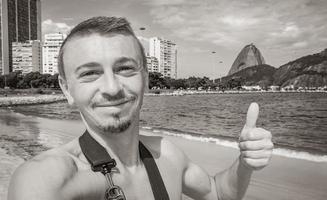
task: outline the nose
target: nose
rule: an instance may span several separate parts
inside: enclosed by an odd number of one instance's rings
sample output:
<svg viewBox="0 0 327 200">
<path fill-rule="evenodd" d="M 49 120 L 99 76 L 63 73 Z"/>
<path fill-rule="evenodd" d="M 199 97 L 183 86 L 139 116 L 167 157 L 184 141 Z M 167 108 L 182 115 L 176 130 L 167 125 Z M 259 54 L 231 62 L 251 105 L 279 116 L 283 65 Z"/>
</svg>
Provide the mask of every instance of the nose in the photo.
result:
<svg viewBox="0 0 327 200">
<path fill-rule="evenodd" d="M 122 86 L 119 80 L 115 75 L 113 72 L 106 72 L 103 77 L 103 80 L 101 84 L 100 89 L 101 93 L 105 96 L 113 97 L 122 92 Z"/>
</svg>

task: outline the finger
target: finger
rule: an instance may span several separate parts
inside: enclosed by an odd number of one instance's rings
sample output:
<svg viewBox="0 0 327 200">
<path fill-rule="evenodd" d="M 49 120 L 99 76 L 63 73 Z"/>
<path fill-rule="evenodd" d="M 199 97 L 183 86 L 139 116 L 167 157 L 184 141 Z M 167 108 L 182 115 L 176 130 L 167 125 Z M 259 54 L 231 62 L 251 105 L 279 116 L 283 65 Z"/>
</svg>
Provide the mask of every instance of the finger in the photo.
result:
<svg viewBox="0 0 327 200">
<path fill-rule="evenodd" d="M 247 166 L 251 168 L 256 170 L 261 169 L 267 165 L 268 165 L 269 161 L 269 159 L 268 158 L 258 159 L 244 158 L 243 161 Z"/>
<path fill-rule="evenodd" d="M 273 149 L 273 144 L 270 139 L 269 141 L 268 139 L 266 140 L 250 141 L 244 141 L 239 143 L 239 146 L 240 150 L 246 151 L 261 150 L 265 149 L 269 150 Z"/>
<path fill-rule="evenodd" d="M 270 158 L 272 154 L 272 151 L 268 150 L 259 150 L 255 151 L 243 151 L 241 152 L 241 156 L 244 158 L 259 159 Z"/>
<path fill-rule="evenodd" d="M 271 139 L 271 132 L 268 131 L 262 128 L 254 128 L 256 129 L 251 129 L 251 130 L 240 135 L 239 141 L 241 142 L 244 141 L 252 141 L 266 139 Z"/>
<path fill-rule="evenodd" d="M 255 128 L 256 126 L 256 122 L 258 118 L 259 112 L 259 108 L 258 104 L 254 102 L 255 103 L 251 103 L 248 109 L 247 114 L 245 127 L 248 128 Z"/>
</svg>

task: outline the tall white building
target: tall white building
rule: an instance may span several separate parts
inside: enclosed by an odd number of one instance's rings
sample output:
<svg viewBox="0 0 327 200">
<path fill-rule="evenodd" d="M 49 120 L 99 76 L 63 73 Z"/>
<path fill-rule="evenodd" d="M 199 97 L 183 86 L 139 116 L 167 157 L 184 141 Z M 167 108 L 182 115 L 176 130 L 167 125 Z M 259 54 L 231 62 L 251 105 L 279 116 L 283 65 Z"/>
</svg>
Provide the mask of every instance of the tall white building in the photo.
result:
<svg viewBox="0 0 327 200">
<path fill-rule="evenodd" d="M 43 47 L 43 72 L 41 73 L 45 74 L 49 74 L 53 75 L 57 73 L 58 73 L 58 63 L 57 61 L 61 44 L 62 44 L 66 36 L 65 34 L 59 33 L 53 33 L 49 34 L 45 34 L 44 42 Z"/>
<path fill-rule="evenodd" d="M 177 46 L 172 41 L 164 39 L 157 37 L 153 37 L 149 39 L 149 52 L 150 56 L 156 57 L 158 61 L 159 65 L 159 72 L 163 74 L 163 76 L 177 79 Z"/>
<path fill-rule="evenodd" d="M 158 59 L 155 57 L 146 56 L 147 66 L 148 72 L 159 72 L 159 68 Z"/>
<path fill-rule="evenodd" d="M 12 43 L 15 42 L 25 43 L 29 40 L 41 40 L 41 0 L 0 0 L 0 74 L 8 74 L 13 71 Z"/>
<path fill-rule="evenodd" d="M 30 40 L 32 41 L 20 42 L 13 42 L 12 45 L 12 71 L 15 72 L 21 72 L 22 74 L 26 74 L 32 72 L 41 72 L 42 68 L 41 57 L 42 59 L 41 52 L 41 45 L 39 40 Z"/>
<path fill-rule="evenodd" d="M 141 44 L 142 44 L 144 51 L 145 55 L 148 56 L 149 56 L 149 39 L 141 36 L 139 36 L 137 37 Z"/>
</svg>

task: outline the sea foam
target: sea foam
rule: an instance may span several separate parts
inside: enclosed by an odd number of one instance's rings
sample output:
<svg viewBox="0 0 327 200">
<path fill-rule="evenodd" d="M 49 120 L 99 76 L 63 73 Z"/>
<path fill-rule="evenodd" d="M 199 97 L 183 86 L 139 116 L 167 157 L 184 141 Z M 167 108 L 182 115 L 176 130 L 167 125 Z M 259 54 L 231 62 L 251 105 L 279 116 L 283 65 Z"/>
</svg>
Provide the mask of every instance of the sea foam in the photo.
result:
<svg viewBox="0 0 327 200">
<path fill-rule="evenodd" d="M 196 141 L 212 143 L 219 145 L 236 149 L 239 149 L 238 144 L 238 142 L 219 138 L 215 137 L 212 137 L 204 135 L 197 135 L 193 134 L 181 133 L 173 132 L 165 130 L 152 129 L 151 127 L 142 127 L 143 129 L 150 130 L 154 133 L 178 137 L 181 137 L 185 139 Z M 327 155 L 320 155 L 314 154 L 307 152 L 294 150 L 283 148 L 274 148 L 273 153 L 273 155 L 275 155 L 292 158 L 306 160 L 316 162 L 327 162 Z"/>
</svg>

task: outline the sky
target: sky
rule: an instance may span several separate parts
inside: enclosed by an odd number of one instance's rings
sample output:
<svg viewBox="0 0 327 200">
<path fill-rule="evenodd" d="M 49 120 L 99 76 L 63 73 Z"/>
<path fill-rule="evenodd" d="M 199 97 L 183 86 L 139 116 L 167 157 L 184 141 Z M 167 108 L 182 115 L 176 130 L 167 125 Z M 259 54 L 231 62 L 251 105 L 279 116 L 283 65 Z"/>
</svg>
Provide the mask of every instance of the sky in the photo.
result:
<svg viewBox="0 0 327 200">
<path fill-rule="evenodd" d="M 177 44 L 178 52 L 178 69 L 177 74 L 178 78 L 186 78 L 191 76 L 216 78 L 227 75 L 230 68 L 239 53 L 245 45 L 252 43 L 260 50 L 267 64 L 271 65 L 277 68 L 286 63 L 306 55 L 317 53 L 327 48 L 327 0 L 322 0 L 41 0 L 42 11 L 42 34 L 59 32 L 66 33 L 74 26 L 86 19 L 96 16 L 110 16 L 125 17 L 131 24 L 137 36 L 148 38 L 158 36 L 172 41 Z M 142 26 L 146 30 L 139 30 Z"/>
</svg>

